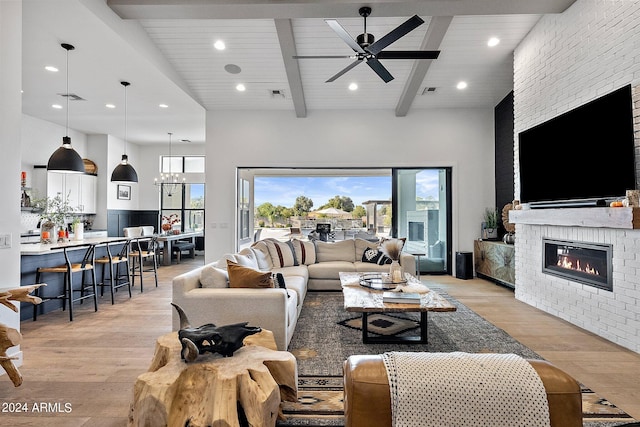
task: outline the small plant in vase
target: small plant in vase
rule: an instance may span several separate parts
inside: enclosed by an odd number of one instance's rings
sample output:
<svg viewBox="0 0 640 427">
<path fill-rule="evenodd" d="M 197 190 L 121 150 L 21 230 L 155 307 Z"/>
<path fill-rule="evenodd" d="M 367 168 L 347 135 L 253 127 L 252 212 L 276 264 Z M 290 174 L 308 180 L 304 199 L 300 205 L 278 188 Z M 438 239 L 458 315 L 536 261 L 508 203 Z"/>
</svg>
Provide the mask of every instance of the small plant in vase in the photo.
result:
<svg viewBox="0 0 640 427">
<path fill-rule="evenodd" d="M 166 233 L 170 232 L 175 224 L 179 224 L 180 223 L 180 219 L 178 215 L 176 214 L 170 214 L 172 215 L 164 216 L 162 218 L 162 224 L 161 226 L 162 230 Z"/>
<path fill-rule="evenodd" d="M 45 198 L 34 201 L 34 206 L 43 210 L 40 215 L 41 225 L 41 243 L 51 243 L 56 241 L 56 233 L 59 241 L 66 238 L 65 228 L 66 220 L 73 214 L 74 210 L 68 203 L 69 196 L 63 199 L 62 195 L 58 194 L 53 198 Z"/>
<path fill-rule="evenodd" d="M 391 281 L 395 283 L 399 283 L 403 281 L 404 277 L 403 273 L 402 268 L 399 263 L 400 256 L 403 246 L 403 241 L 398 239 L 392 239 L 386 240 L 381 244 L 381 250 L 385 255 L 391 259 L 390 270 L 389 272 Z"/>
<path fill-rule="evenodd" d="M 484 221 L 482 223 L 482 231 L 481 235 L 482 239 L 497 239 L 498 216 L 498 212 L 496 208 L 486 208 L 483 217 Z"/>
</svg>

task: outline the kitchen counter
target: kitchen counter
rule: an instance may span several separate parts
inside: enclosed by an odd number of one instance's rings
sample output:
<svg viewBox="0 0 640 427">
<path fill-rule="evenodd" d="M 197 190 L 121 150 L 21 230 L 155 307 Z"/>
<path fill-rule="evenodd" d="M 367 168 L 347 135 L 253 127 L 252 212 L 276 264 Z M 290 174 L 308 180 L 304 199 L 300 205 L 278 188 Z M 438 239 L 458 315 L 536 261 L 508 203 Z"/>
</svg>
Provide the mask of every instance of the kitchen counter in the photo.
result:
<svg viewBox="0 0 640 427">
<path fill-rule="evenodd" d="M 89 245 L 106 245 L 107 243 L 118 242 L 125 242 L 129 239 L 125 237 L 99 237 L 88 237 L 82 240 L 72 240 L 62 243 L 43 244 L 38 242 L 34 243 L 23 243 L 20 245 L 21 255 L 42 255 L 62 252 L 65 248 L 68 250 L 79 250 Z"/>
<path fill-rule="evenodd" d="M 40 242 L 40 232 L 29 232 L 27 233 L 22 233 L 20 236 L 21 240 L 21 244 L 31 244 Z M 85 230 L 83 234 L 85 238 L 103 237 L 107 237 L 107 230 L 91 230 L 87 231 Z M 71 232 L 70 236 L 70 240 L 72 240 L 74 235 Z"/>
</svg>

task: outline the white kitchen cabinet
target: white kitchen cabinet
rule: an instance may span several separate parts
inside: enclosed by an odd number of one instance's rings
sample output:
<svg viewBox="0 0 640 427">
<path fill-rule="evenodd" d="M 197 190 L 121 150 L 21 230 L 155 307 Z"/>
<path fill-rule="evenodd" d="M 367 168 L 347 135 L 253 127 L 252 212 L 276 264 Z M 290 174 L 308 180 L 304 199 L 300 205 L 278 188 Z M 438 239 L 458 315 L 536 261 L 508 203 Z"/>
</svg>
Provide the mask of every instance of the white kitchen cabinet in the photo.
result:
<svg viewBox="0 0 640 427">
<path fill-rule="evenodd" d="M 63 198 L 68 197 L 68 204 L 73 208 L 75 213 L 96 214 L 96 200 L 97 176 L 86 174 L 68 174 L 52 172 L 48 172 L 47 183 L 47 196 L 51 198 L 56 197 L 59 193 Z"/>
</svg>

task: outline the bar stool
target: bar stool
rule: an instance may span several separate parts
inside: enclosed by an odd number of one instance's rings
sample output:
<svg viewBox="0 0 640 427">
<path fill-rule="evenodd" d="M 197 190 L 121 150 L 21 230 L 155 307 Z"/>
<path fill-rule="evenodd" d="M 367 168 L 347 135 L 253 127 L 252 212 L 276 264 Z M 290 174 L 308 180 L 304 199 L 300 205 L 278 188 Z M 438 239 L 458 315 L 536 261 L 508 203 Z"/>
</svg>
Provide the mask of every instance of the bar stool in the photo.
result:
<svg viewBox="0 0 640 427">
<path fill-rule="evenodd" d="M 131 285 L 135 287 L 135 277 L 140 276 L 140 287 L 142 293 L 143 291 L 143 279 L 144 273 L 152 272 L 155 280 L 155 286 L 158 287 L 157 266 L 157 260 L 156 256 L 157 246 L 157 236 L 153 236 L 149 237 L 141 237 L 132 239 L 130 242 L 129 256 L 131 260 Z M 145 261 L 151 258 L 151 266 L 145 268 Z"/>
<path fill-rule="evenodd" d="M 115 302 L 114 293 L 117 289 L 125 286 L 128 287 L 129 296 L 131 299 L 131 282 L 129 274 L 130 270 L 129 255 L 129 242 L 127 241 L 122 246 L 121 250 L 113 257 L 110 246 L 116 245 L 123 242 L 117 242 L 106 245 L 107 255 L 95 260 L 96 264 L 102 266 L 101 277 L 101 282 L 97 284 L 101 289 L 101 298 L 104 294 L 104 287 L 109 286 L 111 294 L 111 300 L 112 306 Z M 109 277 L 105 277 L 105 272 L 109 265 Z M 124 273 L 119 269 L 124 266 Z M 109 282 L 108 286 L 105 281 Z"/>
<path fill-rule="evenodd" d="M 96 276 L 94 267 L 95 259 L 95 245 L 91 244 L 86 251 L 81 263 L 71 263 L 66 246 L 63 250 L 65 260 L 65 264 L 52 267 L 41 267 L 36 270 L 36 278 L 35 283 L 40 285 L 42 274 L 49 273 L 64 274 L 64 290 L 62 294 L 55 296 L 49 297 L 41 295 L 41 287 L 36 289 L 35 295 L 43 300 L 41 305 L 48 301 L 62 299 L 63 310 L 66 310 L 67 300 L 69 303 L 69 320 L 73 322 L 73 303 L 77 301 L 81 303 L 88 298 L 93 298 L 95 311 L 98 311 L 97 298 L 97 287 Z M 83 272 L 79 289 L 74 289 L 73 282 L 73 273 Z M 37 320 L 38 306 L 33 309 L 33 321 Z M 86 275 L 88 272 L 91 276 L 91 283 L 86 283 Z M 74 293 L 80 293 L 79 298 L 74 298 Z M 85 294 L 88 290 L 90 293 Z"/>
</svg>

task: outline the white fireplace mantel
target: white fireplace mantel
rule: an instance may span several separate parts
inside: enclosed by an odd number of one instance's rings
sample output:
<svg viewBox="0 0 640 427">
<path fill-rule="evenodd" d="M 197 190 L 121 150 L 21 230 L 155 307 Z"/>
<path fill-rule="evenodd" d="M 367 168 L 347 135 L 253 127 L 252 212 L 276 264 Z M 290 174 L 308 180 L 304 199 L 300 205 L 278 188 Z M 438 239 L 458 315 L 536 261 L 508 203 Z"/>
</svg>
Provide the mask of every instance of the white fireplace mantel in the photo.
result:
<svg viewBox="0 0 640 427">
<path fill-rule="evenodd" d="M 581 208 L 564 208 L 542 209 L 513 210 L 509 212 L 509 221 L 516 224 L 545 225 L 576 227 L 609 228 L 620 229 L 640 229 L 640 208 L 636 207 L 619 207 L 615 208 L 603 207 L 583 207 Z"/>
</svg>

